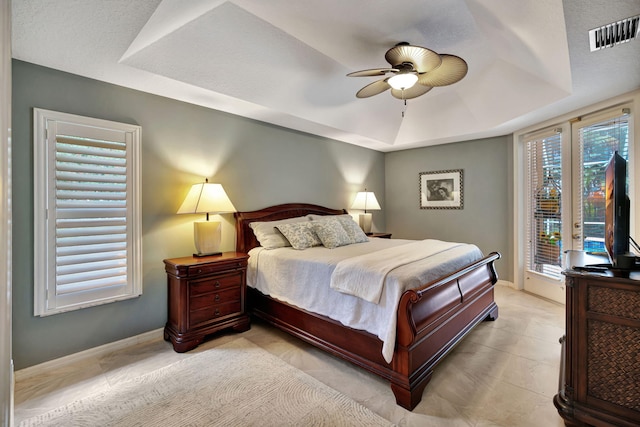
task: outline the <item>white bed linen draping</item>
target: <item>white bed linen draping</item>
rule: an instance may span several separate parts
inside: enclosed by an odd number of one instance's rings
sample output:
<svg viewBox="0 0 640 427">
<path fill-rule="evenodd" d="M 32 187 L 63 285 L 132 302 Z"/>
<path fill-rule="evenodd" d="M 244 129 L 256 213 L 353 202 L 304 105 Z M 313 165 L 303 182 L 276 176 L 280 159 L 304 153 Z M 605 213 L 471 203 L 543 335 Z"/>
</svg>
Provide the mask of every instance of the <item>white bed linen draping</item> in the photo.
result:
<svg viewBox="0 0 640 427">
<path fill-rule="evenodd" d="M 456 270 L 483 257 L 482 252 L 474 245 L 467 244 L 457 245 L 449 250 L 437 253 L 427 258 L 404 264 L 390 271 L 387 275 L 378 305 L 355 296 L 344 294 L 330 288 L 331 275 L 339 262 L 344 259 L 415 242 L 410 240 L 373 238 L 368 242 L 355 244 L 329 249 L 320 246 L 302 250 L 296 250 L 289 247 L 269 250 L 259 247 L 251 250 L 247 275 L 247 284 L 265 294 L 298 307 L 326 316 L 354 329 L 364 330 L 378 337 L 383 342 L 382 355 L 389 364 L 392 360 L 396 336 L 396 315 L 400 297 L 405 290 L 418 287 Z"/>
<path fill-rule="evenodd" d="M 378 303 L 386 280 L 387 274 L 391 271 L 405 264 L 428 258 L 440 252 L 448 251 L 462 244 L 430 239 L 426 239 L 362 255 L 350 257 L 339 262 L 332 274 L 330 287 L 340 292 L 356 296 L 373 303 Z"/>
</svg>

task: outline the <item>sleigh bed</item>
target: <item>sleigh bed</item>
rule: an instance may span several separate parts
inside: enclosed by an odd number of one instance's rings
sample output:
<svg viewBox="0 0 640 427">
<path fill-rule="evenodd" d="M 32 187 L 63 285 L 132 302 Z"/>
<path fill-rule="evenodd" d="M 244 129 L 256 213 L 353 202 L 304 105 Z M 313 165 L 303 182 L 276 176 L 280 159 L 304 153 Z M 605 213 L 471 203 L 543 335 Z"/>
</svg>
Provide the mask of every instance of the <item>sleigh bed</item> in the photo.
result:
<svg viewBox="0 0 640 427">
<path fill-rule="evenodd" d="M 391 388 L 399 405 L 411 411 L 420 401 L 424 390 L 432 375 L 435 366 L 471 329 L 483 320 L 495 320 L 498 315 L 498 308 L 494 300 L 493 288 L 498 279 L 493 262 L 500 258 L 500 254 L 494 252 L 461 267 L 443 276 L 402 292 L 397 303 L 396 327 L 393 334 L 392 357 L 383 356 L 384 342 L 374 334 L 364 330 L 348 327 L 327 315 L 321 315 L 267 295 L 248 285 L 247 307 L 251 314 L 297 337 L 390 381 Z M 258 260 L 256 251 L 262 250 L 250 223 L 274 221 L 311 215 L 325 216 L 346 214 L 345 210 L 337 210 L 309 204 L 285 204 L 254 211 L 236 213 L 237 252 L 250 252 Z"/>
</svg>

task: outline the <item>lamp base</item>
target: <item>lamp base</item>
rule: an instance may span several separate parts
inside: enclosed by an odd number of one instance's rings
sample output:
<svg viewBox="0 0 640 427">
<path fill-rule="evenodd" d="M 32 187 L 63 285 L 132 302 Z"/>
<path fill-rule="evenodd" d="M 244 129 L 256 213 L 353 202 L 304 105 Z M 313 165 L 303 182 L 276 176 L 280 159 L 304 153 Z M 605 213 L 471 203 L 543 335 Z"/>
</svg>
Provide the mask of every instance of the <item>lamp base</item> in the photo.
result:
<svg viewBox="0 0 640 427">
<path fill-rule="evenodd" d="M 216 221 L 196 221 L 194 224 L 194 240 L 196 252 L 200 256 L 206 256 L 218 254 L 220 253 L 221 233 L 221 223 Z"/>
<path fill-rule="evenodd" d="M 214 256 L 218 256 L 222 255 L 222 252 L 213 252 L 209 253 L 193 253 L 193 257 L 203 257 Z"/>
<path fill-rule="evenodd" d="M 372 214 L 370 213 L 363 213 L 359 214 L 359 225 L 361 228 L 365 233 L 369 233 L 371 232 L 372 220 Z"/>
</svg>

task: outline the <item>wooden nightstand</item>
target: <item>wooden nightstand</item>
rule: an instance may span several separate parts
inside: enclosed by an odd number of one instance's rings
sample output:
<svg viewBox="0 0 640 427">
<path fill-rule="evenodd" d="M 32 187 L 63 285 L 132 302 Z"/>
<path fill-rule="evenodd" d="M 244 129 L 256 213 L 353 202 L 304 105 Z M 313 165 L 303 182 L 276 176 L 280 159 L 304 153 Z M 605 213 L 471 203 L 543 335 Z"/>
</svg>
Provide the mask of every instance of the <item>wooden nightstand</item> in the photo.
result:
<svg viewBox="0 0 640 427">
<path fill-rule="evenodd" d="M 164 338 L 171 341 L 176 352 L 186 352 L 198 346 L 206 336 L 224 329 L 231 328 L 239 332 L 248 330 L 250 326 L 250 319 L 245 309 L 247 254 L 236 252 L 226 252 L 219 256 L 201 257 L 184 257 L 164 260 L 168 281 L 168 320 L 164 330 Z"/>
<path fill-rule="evenodd" d="M 371 233 L 367 233 L 367 236 L 370 237 L 385 238 L 390 239 L 392 234 L 392 233 L 377 232 L 373 232 Z"/>
</svg>

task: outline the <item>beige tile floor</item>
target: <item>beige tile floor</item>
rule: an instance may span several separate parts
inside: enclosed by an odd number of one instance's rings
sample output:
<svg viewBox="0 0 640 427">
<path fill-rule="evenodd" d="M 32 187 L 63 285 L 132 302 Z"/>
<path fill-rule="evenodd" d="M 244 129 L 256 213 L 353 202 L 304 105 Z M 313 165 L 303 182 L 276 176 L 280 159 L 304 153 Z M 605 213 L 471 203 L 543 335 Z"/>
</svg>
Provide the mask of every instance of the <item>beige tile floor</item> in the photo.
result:
<svg viewBox="0 0 640 427">
<path fill-rule="evenodd" d="M 265 324 L 257 322 L 243 336 L 292 365 L 352 398 L 387 419 L 401 426 L 530 426 L 559 427 L 563 425 L 551 400 L 557 391 L 560 350 L 558 340 L 564 329 L 564 306 L 503 286 L 497 286 L 496 298 L 501 316 L 494 322 L 483 322 L 439 365 L 425 391 L 421 403 L 411 412 L 397 406 L 387 382 L 377 377 L 312 347 Z M 144 343 L 100 357 L 95 357 L 50 370 L 46 374 L 18 381 L 15 386 L 15 420 L 17 425 L 24 419 L 66 404 L 92 393 L 106 390 L 114 385 L 170 364 L 198 352 L 205 351 L 234 339 L 238 335 L 231 333 L 212 338 L 190 353 L 176 354 L 169 343 L 159 340 Z"/>
</svg>

